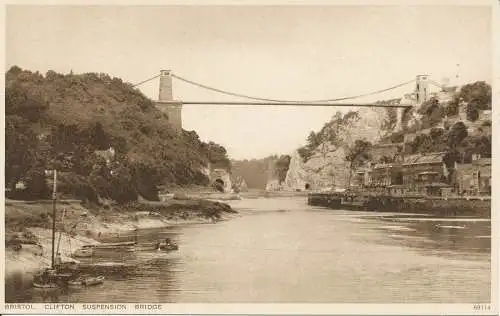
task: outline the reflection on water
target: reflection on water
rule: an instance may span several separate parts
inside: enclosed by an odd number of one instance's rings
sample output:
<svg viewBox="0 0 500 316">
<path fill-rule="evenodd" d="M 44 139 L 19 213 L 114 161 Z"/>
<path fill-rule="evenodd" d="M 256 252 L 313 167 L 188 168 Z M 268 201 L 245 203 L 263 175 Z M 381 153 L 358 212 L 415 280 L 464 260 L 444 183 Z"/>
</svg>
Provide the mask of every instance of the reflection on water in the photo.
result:
<svg viewBox="0 0 500 316">
<path fill-rule="evenodd" d="M 188 302 L 219 302 L 223 303 L 254 302 L 391 303 L 488 302 L 490 298 L 490 277 L 491 225 L 489 220 L 465 219 L 443 219 L 409 215 L 335 211 L 307 206 L 303 198 L 276 198 L 231 201 L 232 206 L 240 210 L 240 215 L 232 220 L 215 224 L 186 225 L 167 229 L 140 230 L 136 238 L 143 242 L 171 237 L 180 247 L 179 251 L 168 253 L 153 251 L 126 253 L 110 253 L 91 260 L 95 262 L 122 262 L 138 266 L 129 276 L 109 275 L 104 284 L 93 288 L 44 291 L 27 288 L 27 282 L 23 276 L 15 276 L 6 281 L 7 302 L 161 302 L 165 303 Z M 134 236 L 118 236 L 112 240 L 133 240 Z"/>
<path fill-rule="evenodd" d="M 484 256 L 476 254 L 486 254 L 489 256 L 491 252 L 491 222 L 487 220 L 468 218 L 459 219 L 439 218 L 425 218 L 414 216 L 398 217 L 400 216 L 388 216 L 377 219 L 378 222 L 382 221 L 391 224 L 379 227 L 378 229 L 385 231 L 388 236 L 393 239 L 397 239 L 406 246 L 419 249 L 426 254 L 451 255 L 461 258 L 484 260 Z"/>
</svg>

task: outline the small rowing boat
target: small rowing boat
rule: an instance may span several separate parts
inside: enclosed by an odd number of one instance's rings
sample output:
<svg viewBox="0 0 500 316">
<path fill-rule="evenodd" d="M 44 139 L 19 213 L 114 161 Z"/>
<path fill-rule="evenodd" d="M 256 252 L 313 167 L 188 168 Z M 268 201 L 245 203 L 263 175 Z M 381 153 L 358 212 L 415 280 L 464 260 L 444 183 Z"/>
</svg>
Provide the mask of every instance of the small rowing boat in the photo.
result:
<svg viewBox="0 0 500 316">
<path fill-rule="evenodd" d="M 102 284 L 104 281 L 104 276 L 99 276 L 95 277 L 81 277 L 74 280 L 68 282 L 68 285 L 73 286 L 90 286 Z"/>
<path fill-rule="evenodd" d="M 75 257 L 92 257 L 94 254 L 94 250 L 92 246 L 83 246 L 83 247 L 78 249 L 73 252 L 72 256 Z"/>
<path fill-rule="evenodd" d="M 173 251 L 178 250 L 178 245 L 174 244 L 163 244 L 159 246 L 159 250 L 166 251 Z"/>
<path fill-rule="evenodd" d="M 33 282 L 33 286 L 34 288 L 45 289 L 53 289 L 61 287 L 58 284 L 54 283 L 48 283 L 44 284 Z"/>
</svg>

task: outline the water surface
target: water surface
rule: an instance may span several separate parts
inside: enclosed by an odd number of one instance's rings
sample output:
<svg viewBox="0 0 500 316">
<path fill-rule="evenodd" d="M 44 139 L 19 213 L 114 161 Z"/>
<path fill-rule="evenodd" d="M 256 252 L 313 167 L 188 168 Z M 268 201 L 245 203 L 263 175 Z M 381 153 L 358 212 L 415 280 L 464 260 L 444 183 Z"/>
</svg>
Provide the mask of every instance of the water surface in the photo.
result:
<svg viewBox="0 0 500 316">
<path fill-rule="evenodd" d="M 161 230 L 145 230 L 138 232 L 141 241 L 170 237 L 177 241 L 181 249 L 174 253 L 142 252 L 125 255 L 114 254 L 109 257 L 94 260 L 127 262 L 138 264 L 138 271 L 128 277 L 110 276 L 102 286 L 49 293 L 23 289 L 10 283 L 6 288 L 8 301 L 110 302 L 219 303 L 465 303 L 490 302 L 490 277 L 491 225 L 488 219 L 443 219 L 426 216 L 327 210 L 306 205 L 305 197 L 289 198 L 250 199 L 230 202 L 241 214 L 228 221 L 212 224 L 187 225 Z"/>
</svg>

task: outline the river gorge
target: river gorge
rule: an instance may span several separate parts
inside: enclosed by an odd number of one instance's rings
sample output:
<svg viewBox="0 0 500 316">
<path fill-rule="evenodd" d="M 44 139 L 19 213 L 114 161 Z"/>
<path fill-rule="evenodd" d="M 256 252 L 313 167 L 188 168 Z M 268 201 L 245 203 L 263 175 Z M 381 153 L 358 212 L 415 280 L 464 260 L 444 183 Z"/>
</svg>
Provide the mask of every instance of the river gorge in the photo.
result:
<svg viewBox="0 0 500 316">
<path fill-rule="evenodd" d="M 326 209 L 307 205 L 305 196 L 244 199 L 226 202 L 240 213 L 230 220 L 214 223 L 179 225 L 173 227 L 139 230 L 138 237 L 141 242 L 169 237 L 179 243 L 179 251 L 170 253 L 136 252 L 125 254 L 112 254 L 108 257 L 92 260 L 117 261 L 137 265 L 136 271 L 129 276 L 107 276 L 103 285 L 89 288 L 45 291 L 29 288 L 20 276 L 6 281 L 6 302 L 86 302 L 214 303 L 485 303 L 491 300 L 491 223 L 489 219 L 473 218 L 434 218 L 422 215 L 356 212 Z"/>
</svg>

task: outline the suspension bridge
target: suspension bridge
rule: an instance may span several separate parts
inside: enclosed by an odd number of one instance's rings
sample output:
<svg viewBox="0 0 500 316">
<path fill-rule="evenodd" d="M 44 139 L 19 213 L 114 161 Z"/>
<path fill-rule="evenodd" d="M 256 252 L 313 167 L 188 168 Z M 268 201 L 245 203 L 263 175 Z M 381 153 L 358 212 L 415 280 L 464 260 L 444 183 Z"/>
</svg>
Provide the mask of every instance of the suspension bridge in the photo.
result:
<svg viewBox="0 0 500 316">
<path fill-rule="evenodd" d="M 167 114 L 174 127 L 181 129 L 182 125 L 181 111 L 183 105 L 212 105 L 227 106 L 236 105 L 259 106 L 285 106 L 330 107 L 374 107 L 397 108 L 400 112 L 428 100 L 429 94 L 429 84 L 442 89 L 445 87 L 430 79 L 428 75 L 417 75 L 416 78 L 382 89 L 352 96 L 331 98 L 314 100 L 296 100 L 274 99 L 254 96 L 233 92 L 199 83 L 176 74 L 169 70 L 162 70 L 157 74 L 132 86 L 136 88 L 155 79 L 159 78 L 160 82 L 159 87 L 159 99 L 155 102 L 158 108 Z M 174 100 L 173 95 L 173 90 L 172 79 L 174 79 L 201 89 L 208 90 L 216 93 L 245 100 L 243 101 L 220 101 L 198 100 Z M 415 87 L 410 94 L 414 96 L 413 100 L 410 104 L 397 102 L 383 103 L 363 103 L 354 101 L 362 97 L 373 96 L 399 88 L 415 83 Z"/>
</svg>

